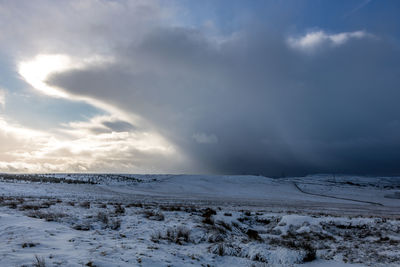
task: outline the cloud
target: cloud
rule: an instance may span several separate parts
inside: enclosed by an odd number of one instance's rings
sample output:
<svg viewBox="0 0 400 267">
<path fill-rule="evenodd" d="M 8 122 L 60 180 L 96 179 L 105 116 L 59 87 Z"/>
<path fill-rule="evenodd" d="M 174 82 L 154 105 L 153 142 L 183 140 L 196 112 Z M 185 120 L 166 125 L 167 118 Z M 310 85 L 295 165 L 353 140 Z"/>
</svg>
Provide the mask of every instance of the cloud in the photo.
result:
<svg viewBox="0 0 400 267">
<path fill-rule="evenodd" d="M 13 1 L 0 3 L 0 25 L 12 25 L 12 27 L 2 27 L 0 38 L 0 47 L 12 55 L 17 55 L 17 59 L 33 57 L 38 54 L 70 54 L 78 56 L 85 56 L 89 54 L 105 54 L 110 50 L 113 44 L 108 41 L 111 39 L 119 43 L 133 42 L 135 38 L 139 38 L 150 29 L 169 20 L 174 10 L 166 5 L 161 6 L 158 0 L 123 0 L 115 1 L 81 0 L 56 1 L 46 0 L 39 0 L 34 2 L 21 2 Z M 130 36 L 126 33 L 135 33 Z"/>
<path fill-rule="evenodd" d="M 49 76 L 54 73 L 61 72 L 73 69 L 74 70 L 88 68 L 91 66 L 97 66 L 108 62 L 112 62 L 112 58 L 99 55 L 96 54 L 86 58 L 70 56 L 62 54 L 46 55 L 48 54 L 38 54 L 32 59 L 22 61 L 18 63 L 18 72 L 22 79 L 38 92 L 39 92 L 47 96 L 58 98 L 63 98 L 72 101 L 82 101 L 106 111 L 116 116 L 118 116 L 126 120 L 129 120 L 135 123 L 139 123 L 140 118 L 126 114 L 115 106 L 109 105 L 105 102 L 100 101 L 93 98 L 80 96 L 71 94 L 61 88 L 54 86 L 50 86 L 46 81 Z"/>
<path fill-rule="evenodd" d="M 100 115 L 93 117 L 87 121 L 73 121 L 68 123 L 62 124 L 63 128 L 60 129 L 60 131 L 71 136 L 78 137 L 83 137 L 89 134 L 102 133 L 111 133 L 114 131 L 118 132 L 130 132 L 134 127 L 134 126 L 125 121 L 121 121 L 118 117 L 111 115 Z M 120 131 L 116 131 L 112 126 L 115 124 Z M 122 130 L 118 125 L 120 124 L 125 127 L 125 131 Z"/>
<path fill-rule="evenodd" d="M 21 4 L 17 1 L 8 2 L 0 7 L 0 24 L 14 26 L 1 28 L 0 47 L 18 63 L 34 64 L 26 71 L 20 68 L 21 77 L 45 97 L 59 97 L 68 101 L 84 101 L 103 110 L 105 114 L 98 114 L 85 120 L 64 123 L 37 135 L 14 135 L 9 132 L 10 122 L 6 121 L 0 131 L 0 143 L 3 150 L 0 168 L 43 171 L 48 170 L 158 172 L 247 173 L 271 175 L 298 175 L 317 172 L 335 172 L 400 174 L 398 163 L 400 159 L 399 92 L 400 76 L 398 72 L 400 59 L 399 47 L 394 43 L 363 30 L 332 33 L 327 29 L 288 37 L 287 30 L 292 28 L 283 22 L 273 23 L 274 29 L 267 25 L 239 28 L 225 35 L 219 34 L 217 21 L 212 31 L 191 25 L 187 26 L 177 23 L 173 7 L 153 1 L 39 1 Z M 61 55 L 66 61 L 60 66 L 51 62 L 41 64 L 43 56 L 53 59 Z M 18 131 L 29 130 L 19 124 Z"/>
<path fill-rule="evenodd" d="M 5 92 L 4 90 L 0 88 L 0 106 L 3 110 L 5 107 L 6 101 L 5 96 Z"/>
<path fill-rule="evenodd" d="M 193 138 L 197 143 L 204 144 L 214 144 L 218 143 L 218 139 L 216 135 L 212 134 L 208 135 L 204 133 L 195 133 L 197 134 L 193 134 Z"/>
<path fill-rule="evenodd" d="M 116 121 L 109 121 L 103 122 L 103 125 L 110 129 L 111 131 L 122 132 L 128 132 L 134 130 L 135 128 L 133 125 L 127 122 L 119 120 L 114 120 Z"/>
<path fill-rule="evenodd" d="M 115 62 L 106 65 L 56 74 L 49 78 L 49 85 L 62 87 L 71 94 L 86 96 L 110 103 L 134 114 L 139 114 L 153 125 L 158 132 L 196 161 L 208 167 L 205 171 L 224 173 L 260 173 L 277 176 L 283 172 L 294 175 L 315 172 L 375 172 L 396 173 L 398 137 L 383 130 L 398 119 L 397 86 L 399 79 L 393 68 L 399 58 L 398 48 L 385 41 L 367 37 L 368 33 L 357 32 L 329 35 L 322 33 L 317 35 L 314 41 L 302 42 L 306 46 L 319 45 L 320 39 L 337 48 L 322 51 L 311 58 L 307 57 L 287 46 L 285 35 L 267 30 L 260 32 L 242 32 L 222 43 L 216 41 L 199 30 L 182 28 L 164 28 L 152 31 L 140 42 L 131 44 L 114 52 Z M 190 142 L 194 139 L 201 142 L 218 141 L 218 146 L 198 146 L 198 142 Z M 214 138 L 202 133 L 213 133 Z"/>
<path fill-rule="evenodd" d="M 160 136 L 151 132 L 113 131 L 95 132 L 91 130 L 99 123 L 109 122 L 118 126 L 120 121 L 112 121 L 112 118 L 95 118 L 85 124 L 81 122 L 77 123 L 70 123 L 67 129 L 60 133 L 39 131 L 30 129 L 15 123 L 11 123 L 5 119 L 0 117 L 0 167 L 1 171 L 48 172 L 62 172 L 66 170 L 76 172 L 86 171 L 91 172 L 135 172 L 139 173 L 158 172 L 163 169 L 172 172 L 182 164 L 190 164 L 174 147 L 170 145 Z M 173 161 L 167 159 L 174 157 Z"/>
<path fill-rule="evenodd" d="M 352 39 L 374 38 L 374 36 L 364 31 L 346 32 L 334 34 L 328 34 L 323 31 L 313 31 L 315 32 L 310 32 L 303 36 L 297 37 L 288 37 L 288 43 L 292 48 L 307 52 L 314 51 L 319 48 L 323 46 L 329 46 L 333 47 L 343 45 Z"/>
<path fill-rule="evenodd" d="M 71 93 L 59 87 L 49 85 L 45 80 L 54 73 L 96 67 L 113 62 L 113 55 L 111 51 L 114 47 L 133 42 L 151 29 L 163 23 L 170 18 L 171 9 L 167 6 L 161 7 L 158 1 L 149 0 L 121 1 L 65 1 L 56 3 L 52 1 L 40 0 L 35 3 L 0 3 L 0 24 L 13 26 L 0 29 L 0 50 L 15 60 L 16 70 L 23 80 L 44 97 L 53 97 L 70 101 L 82 101 L 101 109 L 107 115 L 97 115 L 86 120 L 69 122 L 59 125 L 35 135 L 31 135 L 34 130 L 2 118 L 2 124 L 0 128 L 0 143 L 3 147 L 0 169 L 4 171 L 87 171 L 144 172 L 183 172 L 192 166 L 188 157 L 157 132 L 137 114 L 120 109 L 117 105 L 89 96 Z M 10 134 L 10 129 L 25 133 L 21 135 Z"/>
</svg>

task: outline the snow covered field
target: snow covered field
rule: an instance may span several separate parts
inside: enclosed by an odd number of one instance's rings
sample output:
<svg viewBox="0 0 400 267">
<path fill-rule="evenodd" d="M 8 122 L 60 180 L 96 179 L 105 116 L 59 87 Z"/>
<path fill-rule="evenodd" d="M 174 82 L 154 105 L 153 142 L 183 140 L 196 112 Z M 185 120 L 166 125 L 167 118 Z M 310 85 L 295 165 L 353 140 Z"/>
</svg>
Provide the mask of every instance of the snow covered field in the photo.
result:
<svg viewBox="0 0 400 267">
<path fill-rule="evenodd" d="M 400 266 L 400 178 L 357 177 L 345 176 L 336 177 L 324 175 L 295 178 L 273 179 L 260 176 L 146 175 L 64 174 L 29 175 L 0 175 L 0 266 L 39 266 L 43 263 L 47 266 Z"/>
</svg>

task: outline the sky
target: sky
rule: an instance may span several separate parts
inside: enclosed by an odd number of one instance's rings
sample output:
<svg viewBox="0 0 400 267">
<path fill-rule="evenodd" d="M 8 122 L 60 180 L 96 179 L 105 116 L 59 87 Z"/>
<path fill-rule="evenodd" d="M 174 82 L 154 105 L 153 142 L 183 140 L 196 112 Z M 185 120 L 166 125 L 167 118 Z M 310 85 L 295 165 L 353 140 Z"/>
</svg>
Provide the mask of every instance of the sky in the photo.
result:
<svg viewBox="0 0 400 267">
<path fill-rule="evenodd" d="M 317 173 L 338 173 L 372 175 L 400 175 L 400 36 L 400 1 L 356 0 L 256 0 L 252 1 L 232 0 L 60 0 L 12 1 L 0 0 L 0 172 L 79 172 L 255 174 L 270 176 L 293 176 Z"/>
</svg>

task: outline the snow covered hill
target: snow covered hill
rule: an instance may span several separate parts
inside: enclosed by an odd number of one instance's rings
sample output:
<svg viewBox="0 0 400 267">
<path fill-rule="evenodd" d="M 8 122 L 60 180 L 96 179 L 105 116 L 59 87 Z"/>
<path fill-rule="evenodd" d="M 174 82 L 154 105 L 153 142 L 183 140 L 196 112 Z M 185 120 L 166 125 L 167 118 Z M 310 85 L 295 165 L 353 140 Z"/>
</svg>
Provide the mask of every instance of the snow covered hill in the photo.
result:
<svg viewBox="0 0 400 267">
<path fill-rule="evenodd" d="M 362 177 L 321 175 L 279 179 L 256 176 L 155 175 L 97 174 L 68 174 L 18 175 L 0 174 L 0 266 L 30 266 L 44 262 L 48 266 L 225 266 L 342 266 L 346 265 L 400 266 L 400 198 L 400 179 L 387 177 Z"/>
</svg>

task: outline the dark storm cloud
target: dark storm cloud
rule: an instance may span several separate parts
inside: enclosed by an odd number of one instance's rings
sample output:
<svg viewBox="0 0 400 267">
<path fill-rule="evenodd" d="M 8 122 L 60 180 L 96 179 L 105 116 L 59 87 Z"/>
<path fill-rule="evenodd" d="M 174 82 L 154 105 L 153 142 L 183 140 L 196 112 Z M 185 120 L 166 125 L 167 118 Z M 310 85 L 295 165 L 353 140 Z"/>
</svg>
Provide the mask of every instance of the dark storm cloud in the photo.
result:
<svg viewBox="0 0 400 267">
<path fill-rule="evenodd" d="M 209 38 L 200 31 L 182 28 L 161 28 L 150 33 L 141 41 L 126 47 L 119 47 L 113 63 L 82 70 L 74 70 L 53 75 L 49 80 L 50 84 L 59 86 L 71 93 L 99 99 L 146 118 L 165 136 L 188 155 L 209 167 L 208 171 L 224 173 L 259 173 L 267 175 L 298 175 L 317 172 L 337 172 L 371 174 L 400 174 L 400 126 L 400 89 L 400 53 L 398 47 L 382 39 L 370 37 L 349 39 L 339 45 L 323 44 L 312 53 L 296 50 L 288 45 L 286 36 L 273 31 L 266 30 L 242 32 L 222 41 Z M 106 125 L 112 128 L 127 125 Z"/>
</svg>

